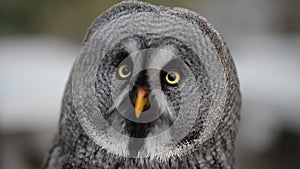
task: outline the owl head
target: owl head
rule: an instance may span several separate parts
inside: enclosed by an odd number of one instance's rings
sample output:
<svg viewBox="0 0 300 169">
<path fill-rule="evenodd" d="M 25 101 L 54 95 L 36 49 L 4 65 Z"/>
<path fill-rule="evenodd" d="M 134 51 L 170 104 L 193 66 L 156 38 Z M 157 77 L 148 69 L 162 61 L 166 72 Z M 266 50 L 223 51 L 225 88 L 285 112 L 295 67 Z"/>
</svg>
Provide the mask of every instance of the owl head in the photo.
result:
<svg viewBox="0 0 300 169">
<path fill-rule="evenodd" d="M 112 7 L 94 21 L 87 33 L 72 73 L 72 101 L 81 126 L 87 134 L 98 146 L 115 155 L 133 158 L 158 158 L 164 160 L 176 154 L 183 155 L 208 141 L 212 138 L 217 139 L 225 136 L 227 130 L 236 123 L 239 99 L 238 83 L 233 62 L 229 53 L 222 39 L 212 26 L 203 18 L 197 14 L 180 8 L 171 8 L 159 7 L 145 3 L 135 2 L 123 2 Z"/>
</svg>

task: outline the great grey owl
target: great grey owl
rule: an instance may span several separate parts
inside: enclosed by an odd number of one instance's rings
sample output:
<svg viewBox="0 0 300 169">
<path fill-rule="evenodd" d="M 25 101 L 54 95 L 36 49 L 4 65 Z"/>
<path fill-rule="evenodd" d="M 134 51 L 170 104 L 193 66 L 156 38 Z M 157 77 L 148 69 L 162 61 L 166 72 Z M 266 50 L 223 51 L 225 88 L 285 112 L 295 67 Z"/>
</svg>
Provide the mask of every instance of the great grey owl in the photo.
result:
<svg viewBox="0 0 300 169">
<path fill-rule="evenodd" d="M 240 99 L 239 85 L 234 64 L 228 49 L 220 35 L 205 19 L 194 12 L 181 8 L 170 8 L 137 1 L 124 1 L 112 7 L 97 18 L 90 27 L 83 42 L 79 55 L 75 63 L 65 91 L 59 124 L 59 129 L 51 149 L 44 163 L 44 168 L 63 168 L 132 169 L 136 168 L 147 169 L 197 169 L 229 169 L 234 167 L 234 143 L 239 119 Z"/>
</svg>

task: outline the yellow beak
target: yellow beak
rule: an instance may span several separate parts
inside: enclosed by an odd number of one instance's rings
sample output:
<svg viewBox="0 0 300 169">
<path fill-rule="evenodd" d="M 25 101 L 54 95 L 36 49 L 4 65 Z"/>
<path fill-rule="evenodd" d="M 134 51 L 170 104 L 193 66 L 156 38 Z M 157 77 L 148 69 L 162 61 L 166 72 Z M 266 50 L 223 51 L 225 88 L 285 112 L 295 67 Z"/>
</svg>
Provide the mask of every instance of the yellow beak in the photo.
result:
<svg viewBox="0 0 300 169">
<path fill-rule="evenodd" d="M 145 88 L 141 87 L 139 89 L 138 87 L 137 94 L 135 102 L 135 114 L 136 118 L 139 118 L 141 115 L 142 111 L 143 111 L 145 106 L 147 102 L 147 97 L 146 99 L 147 91 Z"/>
</svg>

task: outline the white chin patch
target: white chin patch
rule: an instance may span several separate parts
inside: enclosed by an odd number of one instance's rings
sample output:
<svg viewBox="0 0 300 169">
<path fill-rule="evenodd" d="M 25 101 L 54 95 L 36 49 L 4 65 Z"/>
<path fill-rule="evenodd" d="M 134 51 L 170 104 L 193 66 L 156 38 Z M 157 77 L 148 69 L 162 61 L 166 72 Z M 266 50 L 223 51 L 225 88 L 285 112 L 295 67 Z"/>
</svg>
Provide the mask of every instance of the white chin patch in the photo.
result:
<svg viewBox="0 0 300 169">
<path fill-rule="evenodd" d="M 156 158 L 160 158 L 160 160 L 165 160 L 161 158 L 167 157 L 163 154 L 170 150 L 171 135 L 169 130 L 166 129 L 170 127 L 168 125 L 162 126 L 158 126 L 156 125 L 151 132 L 150 132 L 145 140 L 144 146 L 141 149 L 138 153 L 138 156 L 139 158 L 144 157 L 150 157 L 151 159 Z M 155 133 L 161 133 L 159 136 Z"/>
</svg>

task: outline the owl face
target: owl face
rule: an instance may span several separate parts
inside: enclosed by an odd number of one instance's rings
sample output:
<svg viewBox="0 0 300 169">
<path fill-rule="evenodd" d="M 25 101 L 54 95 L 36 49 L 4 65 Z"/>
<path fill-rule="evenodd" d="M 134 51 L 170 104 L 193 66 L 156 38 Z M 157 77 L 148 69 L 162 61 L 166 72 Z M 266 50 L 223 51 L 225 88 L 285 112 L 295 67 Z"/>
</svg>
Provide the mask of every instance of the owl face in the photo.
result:
<svg viewBox="0 0 300 169">
<path fill-rule="evenodd" d="M 193 74 L 189 67 L 190 62 L 184 62 L 184 59 L 192 59 L 193 52 L 177 40 L 169 37 L 159 37 L 155 35 L 148 34 L 143 36 L 142 35 L 130 37 L 123 40 L 110 50 L 105 57 L 108 59 L 100 64 L 97 75 L 98 81 L 107 75 L 109 80 L 107 84 L 100 83 L 96 83 L 96 88 L 100 90 L 104 88 L 109 90 L 111 94 L 111 103 L 106 111 L 101 112 L 104 118 L 115 131 L 130 138 L 126 149 L 131 157 L 137 157 L 146 156 L 152 148 L 154 143 L 148 143 L 148 148 L 145 144 L 148 138 L 159 137 L 166 140 L 168 144 L 177 144 L 171 135 L 170 127 L 172 126 L 178 117 L 182 106 L 186 109 L 191 107 L 186 103 L 191 102 L 200 102 L 199 86 Z M 187 98 L 191 97 L 196 99 L 193 101 L 183 100 L 182 97 Z M 183 52 L 177 49 L 179 45 L 186 50 L 184 54 Z M 197 114 L 193 113 L 193 118 L 190 123 L 197 118 Z M 188 133 L 182 132 L 178 137 L 183 137 Z M 181 127 L 191 128 L 191 125 Z M 113 65 L 107 70 L 108 65 Z M 160 152 L 166 148 L 160 148 Z M 99 102 L 103 99 L 100 96 Z M 192 54 L 187 57 L 187 53 Z M 198 65 L 200 69 L 202 65 Z M 194 112 L 198 112 L 196 108 Z M 159 144 L 163 144 L 162 140 Z"/>
<path fill-rule="evenodd" d="M 111 85 L 110 86 L 114 103 L 107 115 L 111 115 L 112 109 L 116 109 L 122 115 L 127 119 L 139 123 L 145 123 L 152 122 L 161 116 L 164 116 L 171 124 L 180 108 L 181 100 L 181 89 L 189 79 L 185 79 L 190 77 L 194 78 L 187 66 L 176 54 L 175 47 L 172 43 L 155 46 L 150 43 L 158 44 L 159 39 L 155 41 L 147 39 L 141 36 L 137 36 L 137 37 L 124 40 L 116 47 L 114 52 L 108 53 L 108 55 L 112 54 L 112 57 L 118 57 L 119 61 L 116 61 L 117 65 L 112 71 L 106 74 L 112 75 Z M 173 106 L 168 106 L 169 103 Z M 148 35 L 149 38 L 152 35 Z M 102 73 L 104 71 L 98 71 Z"/>
<path fill-rule="evenodd" d="M 210 36 L 201 29 L 197 23 L 181 16 L 185 12 L 178 9 L 175 15 L 169 13 L 175 12 L 168 9 L 157 12 L 157 7 L 136 2 L 136 4 L 124 11 L 123 4 L 119 4 L 97 19 L 87 35 L 73 69 L 72 82 L 72 101 L 80 123 L 87 135 L 92 138 L 94 142 L 109 153 L 120 156 L 138 158 L 157 158 L 166 160 L 172 155 L 181 153 L 182 147 L 191 147 L 195 144 L 200 144 L 209 139 L 223 117 L 222 108 L 227 96 L 225 88 L 227 83 L 226 72 L 221 61 L 217 46 Z"/>
</svg>

